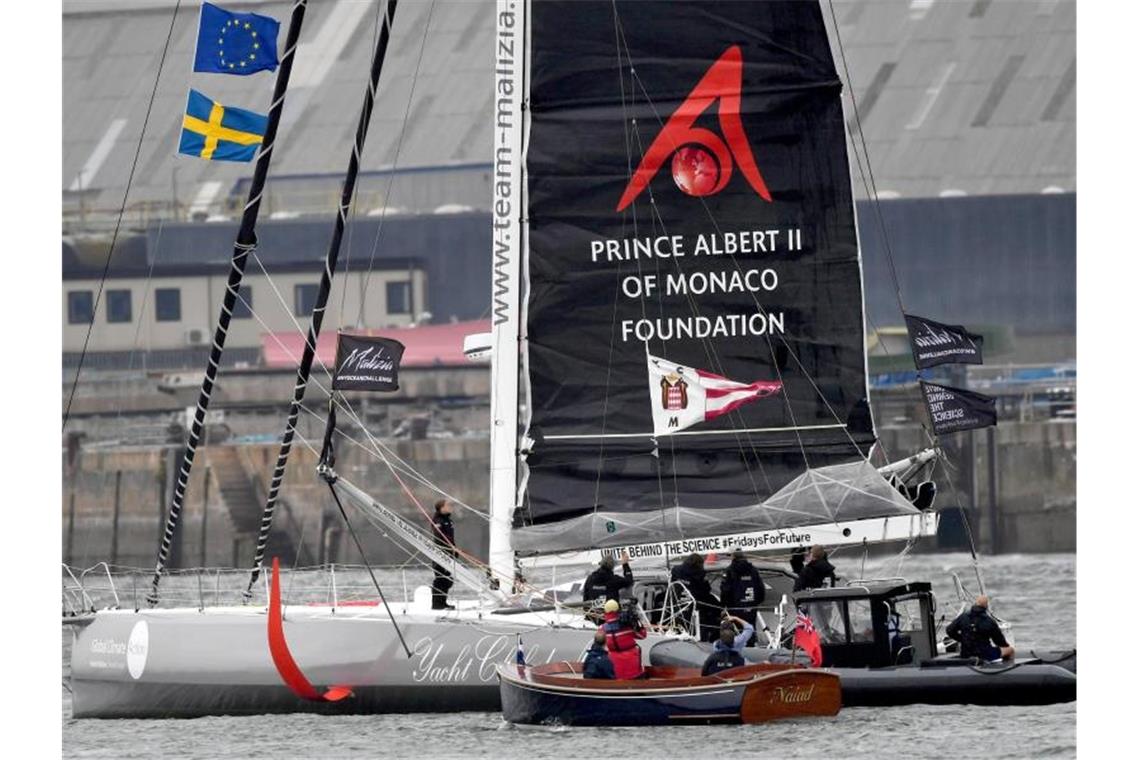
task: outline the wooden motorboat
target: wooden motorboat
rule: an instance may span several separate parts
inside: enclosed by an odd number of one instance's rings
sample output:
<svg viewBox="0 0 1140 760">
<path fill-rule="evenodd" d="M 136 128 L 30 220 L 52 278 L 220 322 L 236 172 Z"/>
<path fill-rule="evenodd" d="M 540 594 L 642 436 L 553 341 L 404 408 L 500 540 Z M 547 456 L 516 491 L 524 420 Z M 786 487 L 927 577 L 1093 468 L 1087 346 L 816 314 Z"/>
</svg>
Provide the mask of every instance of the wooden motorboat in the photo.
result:
<svg viewBox="0 0 1140 760">
<path fill-rule="evenodd" d="M 531 667 L 508 665 L 499 666 L 500 693 L 504 718 L 511 723 L 592 726 L 624 726 L 727 723 L 757 723 L 780 719 L 837 715 L 841 705 L 839 678 L 831 672 L 787 664 L 751 664 L 702 677 L 698 668 L 650 666 L 645 677 L 631 680 L 586 679 L 582 677 L 583 663 L 562 661 Z"/>
</svg>

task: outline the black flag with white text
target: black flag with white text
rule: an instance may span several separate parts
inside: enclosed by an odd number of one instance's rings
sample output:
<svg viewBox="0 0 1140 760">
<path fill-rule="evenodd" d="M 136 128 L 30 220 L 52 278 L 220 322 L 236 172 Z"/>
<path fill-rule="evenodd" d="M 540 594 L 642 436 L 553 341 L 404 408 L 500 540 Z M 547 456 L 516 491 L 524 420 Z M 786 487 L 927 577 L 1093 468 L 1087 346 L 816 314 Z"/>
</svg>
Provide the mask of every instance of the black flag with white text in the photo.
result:
<svg viewBox="0 0 1140 760">
<path fill-rule="evenodd" d="M 934 433 L 938 435 L 997 425 L 997 417 L 994 398 L 976 392 L 919 381 L 933 425 Z"/>
<path fill-rule="evenodd" d="M 982 336 L 970 332 L 960 325 L 948 325 L 922 317 L 904 314 L 916 369 L 923 369 L 947 363 L 983 364 L 982 355 L 983 340 Z"/>
<path fill-rule="evenodd" d="M 398 341 L 389 338 L 353 335 L 339 333 L 334 375 L 332 385 L 333 390 L 398 391 L 398 368 L 405 346 Z"/>
</svg>

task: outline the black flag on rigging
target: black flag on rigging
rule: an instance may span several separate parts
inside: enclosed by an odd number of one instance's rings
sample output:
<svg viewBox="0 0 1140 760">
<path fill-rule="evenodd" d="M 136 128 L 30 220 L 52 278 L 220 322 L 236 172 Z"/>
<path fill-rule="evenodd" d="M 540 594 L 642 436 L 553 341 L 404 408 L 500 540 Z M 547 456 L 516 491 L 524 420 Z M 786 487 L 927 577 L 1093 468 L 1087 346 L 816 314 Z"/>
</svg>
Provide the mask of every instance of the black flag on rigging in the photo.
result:
<svg viewBox="0 0 1140 760">
<path fill-rule="evenodd" d="M 336 390 L 398 391 L 398 368 L 405 346 L 397 340 L 386 338 L 338 333 L 337 353 L 332 388 Z"/>
<path fill-rule="evenodd" d="M 947 363 L 982 364 L 982 354 L 983 340 L 982 336 L 969 332 L 961 325 L 948 325 L 922 317 L 904 314 L 916 369 L 923 369 Z"/>
<path fill-rule="evenodd" d="M 934 433 L 938 435 L 997 425 L 997 418 L 994 398 L 976 392 L 919 381 L 933 425 Z"/>
</svg>

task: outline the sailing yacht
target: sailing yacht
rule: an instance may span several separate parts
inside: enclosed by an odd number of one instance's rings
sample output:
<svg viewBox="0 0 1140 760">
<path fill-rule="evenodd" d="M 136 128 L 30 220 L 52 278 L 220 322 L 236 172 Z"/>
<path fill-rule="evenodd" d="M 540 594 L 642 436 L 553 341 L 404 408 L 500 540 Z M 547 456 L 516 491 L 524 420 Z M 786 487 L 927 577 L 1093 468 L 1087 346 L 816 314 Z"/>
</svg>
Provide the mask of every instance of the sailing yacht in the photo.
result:
<svg viewBox="0 0 1140 760">
<path fill-rule="evenodd" d="M 928 450 L 892 463 L 872 464 L 876 439 L 868 398 L 862 276 L 839 80 L 819 4 L 800 2 L 541 2 L 498 0 L 495 52 L 492 333 L 468 338 L 467 353 L 492 355 L 489 558 L 454 557 L 435 546 L 431 535 L 353 484 L 328 457 L 318 472 L 339 500 L 432 562 L 447 567 L 467 593 L 454 610 L 432 610 L 426 588 L 407 601 L 372 605 L 283 605 L 279 573 L 273 571 L 265 605 L 99 610 L 71 617 L 73 714 L 77 717 L 161 717 L 301 711 L 358 713 L 498 708 L 497 663 L 514 660 L 521 635 L 529 664 L 581 659 L 594 626 L 560 591 L 530 587 L 525 578 L 535 567 L 590 564 L 605 555 L 634 557 L 643 601 L 673 560 L 693 552 L 782 552 L 808 544 L 850 545 L 917 540 L 936 532 L 930 489 L 918 487 L 937 453 Z M 658 617 L 644 648 L 689 634 Z M 154 582 L 154 600 L 179 509 L 172 508 Z M 283 472 L 296 417 L 288 425 L 276 471 Z M 214 379 L 209 370 L 198 412 L 204 416 Z M 321 310 L 315 310 L 309 343 L 315 347 Z M 359 154 L 368 121 L 363 117 L 353 155 Z M 298 386 L 303 395 L 308 367 L 302 358 Z M 336 270 L 331 246 L 327 277 Z"/>
</svg>

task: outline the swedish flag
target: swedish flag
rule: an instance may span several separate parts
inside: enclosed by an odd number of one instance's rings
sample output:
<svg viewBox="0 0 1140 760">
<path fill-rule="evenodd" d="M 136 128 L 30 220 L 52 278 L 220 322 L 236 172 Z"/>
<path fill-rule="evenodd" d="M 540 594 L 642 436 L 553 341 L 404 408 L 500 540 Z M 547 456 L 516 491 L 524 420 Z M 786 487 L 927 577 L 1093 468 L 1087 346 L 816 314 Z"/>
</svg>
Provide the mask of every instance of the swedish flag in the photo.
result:
<svg viewBox="0 0 1140 760">
<path fill-rule="evenodd" d="M 183 121 L 179 152 L 207 160 L 248 162 L 254 158 L 261 143 L 267 127 L 267 117 L 247 110 L 222 105 L 191 88 Z"/>
</svg>

